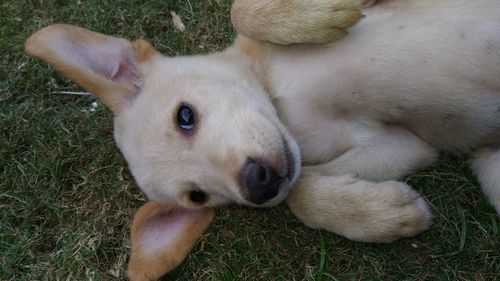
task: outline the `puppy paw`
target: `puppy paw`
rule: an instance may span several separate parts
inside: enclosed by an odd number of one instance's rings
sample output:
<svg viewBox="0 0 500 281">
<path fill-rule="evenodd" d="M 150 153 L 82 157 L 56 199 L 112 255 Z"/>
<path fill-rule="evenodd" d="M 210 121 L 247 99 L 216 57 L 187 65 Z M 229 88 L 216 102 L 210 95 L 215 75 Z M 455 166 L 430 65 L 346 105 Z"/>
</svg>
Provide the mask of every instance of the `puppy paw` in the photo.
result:
<svg viewBox="0 0 500 281">
<path fill-rule="evenodd" d="M 359 237 L 359 241 L 374 242 L 383 242 L 387 243 L 402 238 L 415 236 L 425 230 L 429 229 L 432 223 L 432 215 L 431 210 L 424 198 L 409 186 L 403 183 L 394 181 L 382 182 L 384 183 L 375 184 L 374 189 L 380 189 L 378 193 L 373 196 L 374 204 L 367 211 L 372 213 L 368 217 L 371 221 L 365 221 L 368 225 L 370 231 L 354 232 L 352 239 L 355 240 Z M 380 199 L 380 204 L 375 202 Z"/>
<path fill-rule="evenodd" d="M 293 213 L 303 222 L 310 227 L 334 232 L 352 240 L 367 242 L 388 243 L 401 238 L 414 236 L 430 227 L 432 219 L 430 208 L 422 197 L 407 185 L 401 182 L 391 181 L 380 183 L 374 183 L 356 179 L 350 176 L 330 177 L 313 175 L 300 183 L 291 193 L 288 200 L 289 205 Z"/>
<path fill-rule="evenodd" d="M 234 2 L 231 11 L 231 17 L 233 25 L 239 33 L 254 39 L 284 45 L 296 43 L 323 43 L 332 42 L 342 37 L 346 34 L 345 30 L 358 22 L 362 17 L 361 9 L 362 5 L 360 0 L 316 0 L 312 1 L 290 0 L 239 0 Z"/>
</svg>

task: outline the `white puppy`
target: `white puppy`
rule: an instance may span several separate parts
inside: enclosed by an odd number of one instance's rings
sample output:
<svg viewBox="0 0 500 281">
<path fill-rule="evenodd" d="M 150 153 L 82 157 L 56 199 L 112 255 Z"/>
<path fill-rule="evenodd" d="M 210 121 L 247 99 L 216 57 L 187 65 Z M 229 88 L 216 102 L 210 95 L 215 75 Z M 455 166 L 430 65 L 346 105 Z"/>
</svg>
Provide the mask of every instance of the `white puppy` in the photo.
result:
<svg viewBox="0 0 500 281">
<path fill-rule="evenodd" d="M 70 25 L 53 25 L 38 31 L 26 43 L 27 52 L 51 63 L 64 74 L 98 96 L 115 114 L 115 138 L 138 184 L 152 201 L 139 210 L 132 227 L 133 251 L 128 275 L 134 280 L 155 279 L 180 263 L 214 217 L 212 207 L 234 202 L 251 206 L 274 206 L 286 198 L 293 213 L 307 225 L 337 233 L 351 239 L 370 242 L 389 242 L 399 238 L 416 235 L 430 226 L 432 213 L 424 200 L 406 184 L 394 180 L 432 163 L 440 150 L 473 153 L 472 167 L 491 203 L 500 213 L 500 2 L 496 0 L 401 0 L 383 1 L 363 11 L 367 17 L 349 31 L 349 35 L 334 43 L 325 43 L 340 37 L 361 18 L 360 1 L 344 0 L 285 1 L 241 0 L 234 4 L 232 12 L 233 23 L 240 33 L 233 46 L 222 52 L 206 56 L 164 57 L 143 40 L 132 42 L 99 34 Z M 324 43 L 283 46 L 290 43 Z"/>
</svg>

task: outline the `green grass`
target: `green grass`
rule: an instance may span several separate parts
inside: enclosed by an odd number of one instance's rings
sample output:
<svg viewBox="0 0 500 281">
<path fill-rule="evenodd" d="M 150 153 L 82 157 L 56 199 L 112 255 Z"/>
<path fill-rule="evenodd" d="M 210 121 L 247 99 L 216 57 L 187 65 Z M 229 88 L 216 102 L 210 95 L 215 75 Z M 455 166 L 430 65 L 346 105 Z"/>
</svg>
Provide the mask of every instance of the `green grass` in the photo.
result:
<svg viewBox="0 0 500 281">
<path fill-rule="evenodd" d="M 129 249 L 129 223 L 134 212 L 144 201 L 112 139 L 111 113 L 100 105 L 94 113 L 88 111 L 92 102 L 91 98 L 53 94 L 57 91 L 78 91 L 74 84 L 64 79 L 44 63 L 23 54 L 23 42 L 34 31 L 51 23 L 60 22 L 70 23 L 108 34 L 130 38 L 145 37 L 161 51 L 169 55 L 204 53 L 225 48 L 235 36 L 228 19 L 229 1 L 162 0 L 146 1 L 87 1 L 83 0 L 13 1 L 0 2 L 0 280 L 118 280 L 124 278 Z M 443 154 L 443 159 L 431 168 L 408 177 L 408 181 L 428 198 L 435 216 L 432 229 L 415 238 L 407 239 L 388 245 L 377 245 L 352 242 L 330 233 L 309 229 L 295 219 L 286 206 L 263 210 L 234 207 L 219 209 L 214 223 L 186 261 L 166 278 L 170 280 L 486 280 L 500 280 L 500 220 L 483 196 L 466 166 L 466 158 Z M 174 30 L 169 11 L 174 9 L 183 19 L 188 29 L 183 34 Z"/>
</svg>

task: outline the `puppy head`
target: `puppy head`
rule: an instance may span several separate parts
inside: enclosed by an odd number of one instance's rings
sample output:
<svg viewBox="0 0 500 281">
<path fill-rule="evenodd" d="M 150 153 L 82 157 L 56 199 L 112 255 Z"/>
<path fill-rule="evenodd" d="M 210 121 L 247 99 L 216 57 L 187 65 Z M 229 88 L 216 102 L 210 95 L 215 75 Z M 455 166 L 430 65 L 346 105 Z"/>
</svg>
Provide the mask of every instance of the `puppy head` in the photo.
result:
<svg viewBox="0 0 500 281">
<path fill-rule="evenodd" d="M 28 39 L 26 46 L 28 52 L 49 62 L 64 74 L 98 96 L 105 104 L 115 112 L 115 139 L 125 157 L 138 184 L 151 200 L 166 204 L 178 205 L 187 208 L 211 207 L 232 202 L 254 206 L 273 206 L 283 201 L 299 173 L 299 151 L 297 145 L 278 119 L 273 106 L 260 85 L 241 62 L 224 55 L 200 56 L 171 58 L 162 56 L 143 40 L 133 42 L 99 34 L 70 25 L 53 25 L 40 30 Z"/>
<path fill-rule="evenodd" d="M 96 33 L 70 25 L 52 25 L 33 34 L 26 42 L 27 52 L 50 63 L 65 75 L 94 94 L 115 113 L 115 138 L 138 184 L 151 200 L 172 212 L 152 212 L 151 216 L 140 216 L 142 221 L 166 222 L 170 226 L 181 230 L 171 237 L 197 235 L 183 227 L 209 220 L 208 208 L 232 202 L 254 206 L 273 206 L 284 200 L 299 174 L 300 159 L 298 146 L 278 119 L 274 108 L 264 90 L 237 58 L 222 54 L 203 56 L 170 58 L 162 56 L 143 39 L 133 42 Z M 155 240 L 144 234 L 142 241 L 146 244 Z M 157 213 L 162 214 L 169 219 L 157 219 Z M 150 233 L 151 227 L 142 227 L 145 233 Z M 151 225 L 147 223 L 138 223 L 144 226 Z M 193 246 L 187 243 L 186 250 Z"/>
<path fill-rule="evenodd" d="M 184 57 L 172 58 L 160 57 L 150 64 L 146 74 L 143 78 L 143 89 L 135 101 L 115 119 L 115 138 L 124 155 L 135 178 L 148 197 L 160 202 L 177 204 L 187 208 L 210 207 L 233 202 L 254 206 L 272 206 L 284 200 L 293 182 L 298 177 L 299 163 L 297 145 L 277 118 L 274 108 L 258 83 L 239 71 L 236 63 L 218 55 L 208 57 Z"/>
</svg>

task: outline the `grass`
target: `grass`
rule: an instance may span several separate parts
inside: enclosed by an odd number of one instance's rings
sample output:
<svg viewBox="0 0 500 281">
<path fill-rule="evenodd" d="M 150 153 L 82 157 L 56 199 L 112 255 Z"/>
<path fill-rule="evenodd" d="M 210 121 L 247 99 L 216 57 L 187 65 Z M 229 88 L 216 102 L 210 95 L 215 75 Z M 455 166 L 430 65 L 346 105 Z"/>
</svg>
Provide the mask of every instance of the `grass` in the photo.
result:
<svg viewBox="0 0 500 281">
<path fill-rule="evenodd" d="M 58 91 L 78 91 L 74 84 L 64 79 L 44 63 L 23 54 L 23 43 L 28 36 L 39 28 L 55 22 L 71 23 L 104 33 L 129 38 L 145 37 L 162 52 L 169 55 L 204 53 L 225 48 L 234 37 L 228 18 L 229 0 L 185 1 L 166 0 L 138 1 L 48 0 L 44 1 L 8 0 L 0 4 L 0 280 L 124 280 L 129 250 L 129 223 L 134 212 L 144 201 L 112 139 L 111 113 L 101 105 L 93 112 L 89 110 L 92 102 L 91 98 L 53 94 Z M 417 237 L 386 245 L 363 244 L 350 241 L 330 233 L 309 229 L 296 220 L 285 205 L 266 210 L 231 207 L 218 210 L 216 220 L 186 261 L 165 279 L 174 280 L 482 280 L 500 280 L 500 219 L 485 199 L 467 168 L 465 158 L 445 154 L 440 162 L 429 169 L 410 176 L 406 179 L 429 199 L 435 216 L 433 228 Z M 175 31 L 170 16 L 170 10 L 176 11 L 184 20 L 188 30 L 182 33 Z"/>
</svg>

